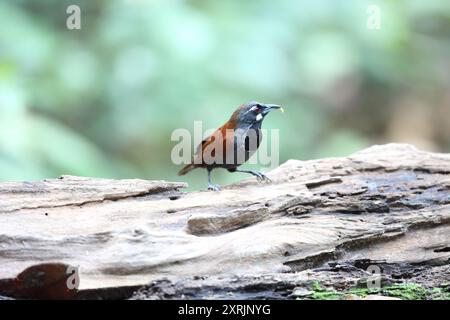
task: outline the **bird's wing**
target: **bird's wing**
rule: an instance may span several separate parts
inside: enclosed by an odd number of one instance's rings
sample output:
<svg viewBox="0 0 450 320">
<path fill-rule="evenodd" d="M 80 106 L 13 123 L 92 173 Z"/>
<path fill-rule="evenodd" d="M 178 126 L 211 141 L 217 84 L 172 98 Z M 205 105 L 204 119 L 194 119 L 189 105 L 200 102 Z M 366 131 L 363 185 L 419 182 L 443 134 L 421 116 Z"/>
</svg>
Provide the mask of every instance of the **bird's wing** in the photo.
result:
<svg viewBox="0 0 450 320">
<path fill-rule="evenodd" d="M 226 148 L 233 148 L 234 138 L 233 132 L 235 131 L 230 126 L 228 123 L 215 131 L 209 136 L 202 141 L 198 146 L 194 155 L 194 159 L 196 160 L 196 163 L 205 163 L 209 164 L 214 163 L 224 163 L 225 161 L 226 150 L 232 150 Z"/>
</svg>

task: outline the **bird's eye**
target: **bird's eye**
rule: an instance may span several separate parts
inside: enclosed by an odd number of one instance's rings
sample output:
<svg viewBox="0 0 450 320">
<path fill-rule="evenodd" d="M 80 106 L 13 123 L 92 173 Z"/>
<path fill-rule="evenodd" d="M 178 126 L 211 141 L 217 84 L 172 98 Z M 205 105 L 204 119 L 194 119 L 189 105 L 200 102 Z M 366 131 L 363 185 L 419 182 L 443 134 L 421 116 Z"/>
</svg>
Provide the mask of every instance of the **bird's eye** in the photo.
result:
<svg viewBox="0 0 450 320">
<path fill-rule="evenodd" d="M 251 109 L 257 113 L 259 113 L 261 110 L 261 105 L 256 105 Z"/>
<path fill-rule="evenodd" d="M 258 105 L 255 105 L 249 110 L 255 112 L 256 113 L 260 112 L 260 109 Z"/>
</svg>

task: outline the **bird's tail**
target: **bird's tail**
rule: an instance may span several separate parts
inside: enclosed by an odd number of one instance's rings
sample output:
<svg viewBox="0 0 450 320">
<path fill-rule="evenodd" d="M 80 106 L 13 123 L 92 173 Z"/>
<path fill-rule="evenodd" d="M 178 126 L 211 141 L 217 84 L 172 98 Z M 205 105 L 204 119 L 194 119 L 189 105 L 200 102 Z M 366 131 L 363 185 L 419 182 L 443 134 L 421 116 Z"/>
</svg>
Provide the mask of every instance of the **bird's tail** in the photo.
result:
<svg viewBox="0 0 450 320">
<path fill-rule="evenodd" d="M 178 173 L 179 176 L 184 175 L 193 170 L 196 168 L 194 164 L 189 164 L 187 165 L 181 169 Z"/>
</svg>

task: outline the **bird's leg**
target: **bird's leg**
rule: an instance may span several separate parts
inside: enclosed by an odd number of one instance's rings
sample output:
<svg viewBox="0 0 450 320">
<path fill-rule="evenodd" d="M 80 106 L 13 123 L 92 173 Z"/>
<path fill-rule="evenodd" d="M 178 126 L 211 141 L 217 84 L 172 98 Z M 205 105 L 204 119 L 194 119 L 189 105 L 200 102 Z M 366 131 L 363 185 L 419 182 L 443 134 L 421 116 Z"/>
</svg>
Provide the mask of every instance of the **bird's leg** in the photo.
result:
<svg viewBox="0 0 450 320">
<path fill-rule="evenodd" d="M 242 170 L 236 169 L 232 171 L 229 172 L 237 172 L 248 173 L 256 177 L 258 181 L 263 182 L 271 182 L 271 180 L 264 174 L 258 171 L 250 170 Z"/>
<path fill-rule="evenodd" d="M 213 184 L 211 180 L 211 171 L 213 170 L 207 169 L 208 175 L 208 190 L 219 191 L 220 191 L 220 186 L 216 184 Z"/>
</svg>

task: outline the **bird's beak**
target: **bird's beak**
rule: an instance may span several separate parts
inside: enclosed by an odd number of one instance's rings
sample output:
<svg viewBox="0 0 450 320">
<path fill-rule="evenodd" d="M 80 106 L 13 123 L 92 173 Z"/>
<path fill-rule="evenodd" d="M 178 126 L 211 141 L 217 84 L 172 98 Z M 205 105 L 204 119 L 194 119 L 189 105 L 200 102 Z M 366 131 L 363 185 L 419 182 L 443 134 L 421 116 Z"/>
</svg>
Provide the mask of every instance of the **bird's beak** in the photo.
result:
<svg viewBox="0 0 450 320">
<path fill-rule="evenodd" d="M 273 110 L 278 109 L 282 112 L 284 112 L 284 110 L 281 106 L 273 104 L 266 104 L 264 105 L 265 109 L 263 110 L 263 114 L 265 115 L 269 113 L 269 112 Z"/>
</svg>

